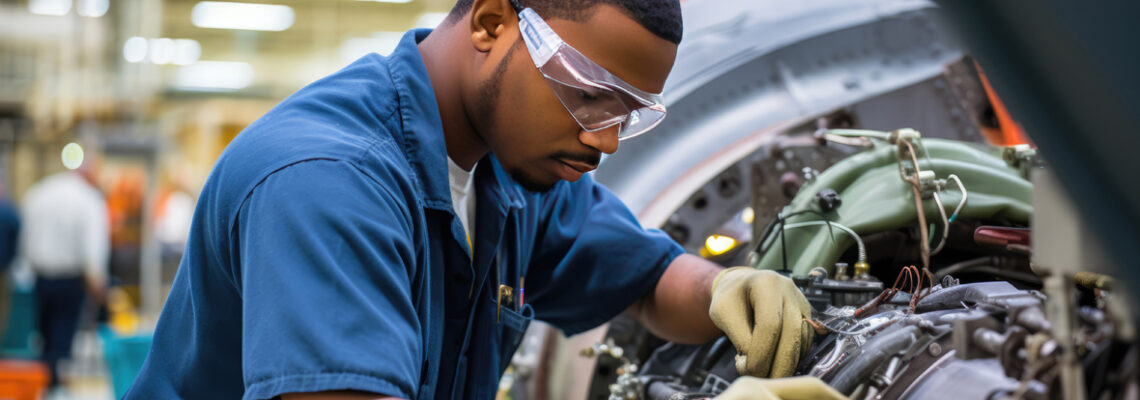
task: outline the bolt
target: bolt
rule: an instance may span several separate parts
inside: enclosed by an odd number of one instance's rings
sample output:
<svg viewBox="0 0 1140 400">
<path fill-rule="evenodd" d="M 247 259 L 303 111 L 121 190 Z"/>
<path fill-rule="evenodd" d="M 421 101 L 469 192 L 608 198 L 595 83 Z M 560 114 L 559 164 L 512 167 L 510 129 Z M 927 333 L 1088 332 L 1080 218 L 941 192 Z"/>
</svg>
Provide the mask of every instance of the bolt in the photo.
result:
<svg viewBox="0 0 1140 400">
<path fill-rule="evenodd" d="M 932 343 L 928 346 L 927 350 L 931 355 L 936 357 L 941 355 L 942 353 L 942 346 L 938 343 Z"/>
</svg>

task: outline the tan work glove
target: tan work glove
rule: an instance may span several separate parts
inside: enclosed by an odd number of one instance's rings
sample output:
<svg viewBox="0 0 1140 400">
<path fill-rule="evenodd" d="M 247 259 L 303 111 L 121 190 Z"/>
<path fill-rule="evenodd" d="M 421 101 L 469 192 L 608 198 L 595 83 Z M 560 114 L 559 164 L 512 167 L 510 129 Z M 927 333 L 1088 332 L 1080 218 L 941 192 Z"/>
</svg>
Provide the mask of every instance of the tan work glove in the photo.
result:
<svg viewBox="0 0 1140 400">
<path fill-rule="evenodd" d="M 764 379 L 747 376 L 742 376 L 732 383 L 726 391 L 715 398 L 719 400 L 847 400 L 847 398 L 817 378 L 808 376 L 774 379 Z"/>
<path fill-rule="evenodd" d="M 712 285 L 712 297 L 709 315 L 714 324 L 726 334 L 738 350 L 735 362 L 736 369 L 742 376 L 783 377 L 792 375 L 802 355 L 808 351 L 814 332 L 804 318 L 811 318 L 811 306 L 791 280 L 772 271 L 760 270 L 749 267 L 733 267 L 718 273 Z"/>
</svg>

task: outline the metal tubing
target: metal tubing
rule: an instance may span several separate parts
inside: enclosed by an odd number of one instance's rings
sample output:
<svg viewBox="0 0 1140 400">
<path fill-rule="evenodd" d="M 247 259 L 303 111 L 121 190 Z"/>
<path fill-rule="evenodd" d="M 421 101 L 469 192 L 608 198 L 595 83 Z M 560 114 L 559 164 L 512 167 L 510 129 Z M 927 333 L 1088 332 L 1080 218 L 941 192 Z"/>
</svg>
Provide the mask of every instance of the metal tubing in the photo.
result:
<svg viewBox="0 0 1140 400">
<path fill-rule="evenodd" d="M 916 340 L 917 326 L 905 326 L 895 331 L 880 334 L 865 344 L 860 354 L 854 357 L 849 365 L 842 369 L 829 384 L 839 392 L 850 395 L 859 384 L 866 381 L 877 366 L 913 345 Z"/>
</svg>

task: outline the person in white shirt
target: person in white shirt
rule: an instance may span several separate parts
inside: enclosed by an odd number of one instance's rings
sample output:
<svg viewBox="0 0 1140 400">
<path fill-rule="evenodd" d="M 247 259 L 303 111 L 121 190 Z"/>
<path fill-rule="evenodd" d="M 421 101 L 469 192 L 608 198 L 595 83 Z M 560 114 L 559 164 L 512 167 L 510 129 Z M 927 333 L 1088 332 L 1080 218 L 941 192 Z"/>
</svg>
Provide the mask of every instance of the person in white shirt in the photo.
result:
<svg viewBox="0 0 1140 400">
<path fill-rule="evenodd" d="M 77 329 L 85 295 L 90 294 L 97 304 L 103 297 L 110 243 L 107 208 L 103 195 L 94 186 L 93 168 L 86 163 L 77 170 L 62 172 L 48 177 L 29 188 L 24 200 L 24 232 L 22 236 L 22 251 L 36 275 L 36 299 L 39 330 L 43 339 L 43 359 L 52 372 L 51 382 L 53 387 L 60 384 L 57 367 L 59 360 L 70 356 L 72 341 Z"/>
</svg>

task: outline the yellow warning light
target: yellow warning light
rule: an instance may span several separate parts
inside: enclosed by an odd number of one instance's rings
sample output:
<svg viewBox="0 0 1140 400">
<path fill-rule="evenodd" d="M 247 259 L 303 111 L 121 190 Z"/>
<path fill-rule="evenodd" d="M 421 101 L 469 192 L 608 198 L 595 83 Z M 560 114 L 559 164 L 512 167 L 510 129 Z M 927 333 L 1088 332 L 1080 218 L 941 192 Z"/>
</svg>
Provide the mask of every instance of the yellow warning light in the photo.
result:
<svg viewBox="0 0 1140 400">
<path fill-rule="evenodd" d="M 741 214 L 742 221 L 746 224 L 752 224 L 754 220 L 755 215 L 754 214 L 754 210 L 750 207 L 745 207 Z"/>
<path fill-rule="evenodd" d="M 709 257 L 718 256 L 728 252 L 737 246 L 737 240 L 728 236 L 714 234 L 707 238 L 701 252 L 702 256 Z"/>
</svg>

